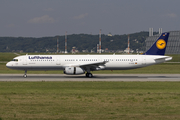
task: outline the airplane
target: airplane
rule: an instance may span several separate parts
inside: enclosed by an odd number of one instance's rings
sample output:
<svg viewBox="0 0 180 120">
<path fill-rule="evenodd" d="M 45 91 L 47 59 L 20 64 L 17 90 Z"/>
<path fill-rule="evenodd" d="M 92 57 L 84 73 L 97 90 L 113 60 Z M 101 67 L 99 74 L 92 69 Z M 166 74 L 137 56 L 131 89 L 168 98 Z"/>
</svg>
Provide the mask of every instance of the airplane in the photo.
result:
<svg viewBox="0 0 180 120">
<path fill-rule="evenodd" d="M 73 75 L 85 74 L 85 76 L 90 78 L 93 77 L 91 71 L 106 70 L 119 70 L 132 69 L 144 67 L 168 61 L 172 59 L 172 57 L 168 56 L 164 56 L 168 40 L 169 34 L 170 33 L 166 32 L 161 34 L 161 35 L 155 42 L 148 51 L 141 55 L 114 55 L 116 54 L 110 55 L 28 55 L 28 54 L 20 56 L 13 58 L 13 60 L 7 63 L 6 66 L 11 69 L 22 70 L 26 71 L 25 72 L 23 76 L 25 79 L 27 76 L 27 71 L 30 70 L 64 70 L 64 74 Z"/>
</svg>

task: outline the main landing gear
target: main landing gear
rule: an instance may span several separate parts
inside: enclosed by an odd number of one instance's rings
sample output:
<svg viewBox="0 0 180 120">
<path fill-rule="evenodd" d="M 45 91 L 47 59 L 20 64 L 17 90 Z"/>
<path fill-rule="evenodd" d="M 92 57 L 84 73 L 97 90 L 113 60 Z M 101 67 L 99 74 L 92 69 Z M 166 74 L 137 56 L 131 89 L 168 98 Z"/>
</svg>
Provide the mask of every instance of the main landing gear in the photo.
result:
<svg viewBox="0 0 180 120">
<path fill-rule="evenodd" d="M 92 78 L 93 77 L 92 73 L 86 73 L 86 77 Z"/>
<path fill-rule="evenodd" d="M 86 77 L 92 78 L 93 76 L 91 72 L 90 73 L 90 68 L 88 66 L 86 69 Z"/>
<path fill-rule="evenodd" d="M 27 76 L 27 70 L 25 70 L 25 72 L 23 76 L 25 79 Z"/>
</svg>

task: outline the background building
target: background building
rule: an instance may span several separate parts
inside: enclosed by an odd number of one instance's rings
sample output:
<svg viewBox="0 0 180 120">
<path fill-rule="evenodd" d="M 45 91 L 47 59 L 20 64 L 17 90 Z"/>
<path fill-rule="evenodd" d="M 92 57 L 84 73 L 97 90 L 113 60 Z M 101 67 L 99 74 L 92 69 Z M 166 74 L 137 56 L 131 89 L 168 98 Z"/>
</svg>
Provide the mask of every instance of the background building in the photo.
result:
<svg viewBox="0 0 180 120">
<path fill-rule="evenodd" d="M 180 31 L 170 31 L 170 33 L 168 41 L 166 50 L 166 54 L 180 54 Z M 150 36 L 145 40 L 146 44 L 146 52 L 158 38 L 158 36 L 159 38 L 161 34 L 157 34 L 157 35 Z"/>
</svg>

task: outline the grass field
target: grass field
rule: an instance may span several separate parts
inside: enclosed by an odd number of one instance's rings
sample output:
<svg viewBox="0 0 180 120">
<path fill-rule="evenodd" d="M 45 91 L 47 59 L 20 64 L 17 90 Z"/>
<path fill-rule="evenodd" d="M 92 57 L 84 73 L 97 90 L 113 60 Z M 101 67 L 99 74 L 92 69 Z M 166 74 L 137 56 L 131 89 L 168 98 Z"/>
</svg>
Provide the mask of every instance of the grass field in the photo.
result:
<svg viewBox="0 0 180 120">
<path fill-rule="evenodd" d="M 106 120 L 111 119 L 120 120 L 173 120 L 180 119 L 180 82 L 0 82 L 0 120 L 52 120 L 50 119 L 57 120 Z M 165 63 L 138 69 L 128 70 L 100 71 L 93 72 L 93 74 L 134 74 L 138 73 L 157 74 L 180 74 L 180 64 L 173 64 Z M 24 74 L 24 71 L 12 70 L 7 68 L 4 63 L 0 63 L 0 74 L 6 74 L 10 73 L 13 74 Z M 0 61 L 9 61 L 17 55 L 12 53 L 0 53 Z M 62 71 L 28 71 L 28 74 L 62 74 Z M 173 62 L 180 62 L 179 55 L 173 55 Z"/>
<path fill-rule="evenodd" d="M 44 120 L 54 119 L 63 120 L 99 120 L 97 119 L 106 120 L 110 119 L 123 120 L 140 120 L 138 119 L 147 120 L 171 120 L 180 119 L 180 82 L 0 82 L 0 119 L 3 120 L 30 120 L 34 119 L 39 120 L 45 119 Z"/>
</svg>

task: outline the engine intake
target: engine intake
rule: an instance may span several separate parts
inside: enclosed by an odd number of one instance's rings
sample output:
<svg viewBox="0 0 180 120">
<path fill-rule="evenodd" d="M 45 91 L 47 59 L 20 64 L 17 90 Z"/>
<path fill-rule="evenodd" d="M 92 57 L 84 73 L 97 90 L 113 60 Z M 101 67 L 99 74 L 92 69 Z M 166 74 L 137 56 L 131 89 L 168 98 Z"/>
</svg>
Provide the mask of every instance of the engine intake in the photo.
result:
<svg viewBox="0 0 180 120">
<path fill-rule="evenodd" d="M 79 67 L 66 67 L 64 71 L 64 74 L 74 75 L 83 74 L 85 73 L 84 69 L 83 69 Z"/>
</svg>

